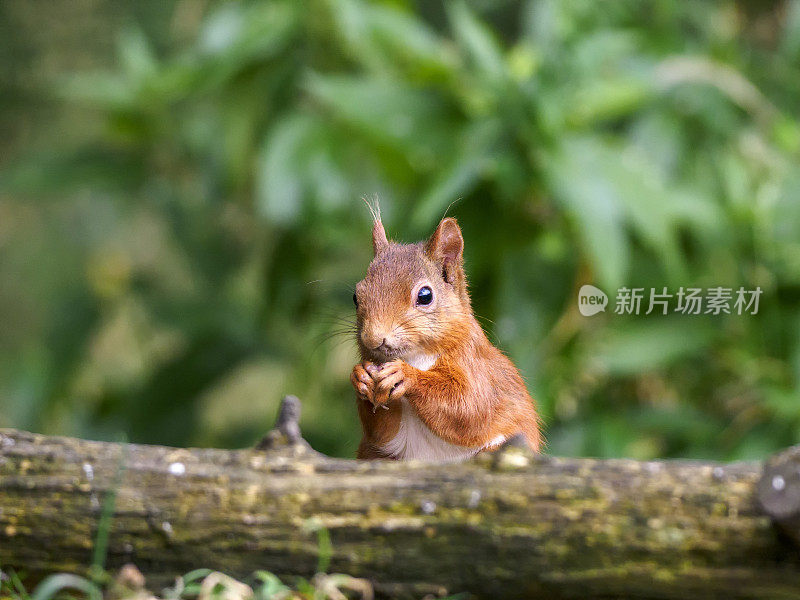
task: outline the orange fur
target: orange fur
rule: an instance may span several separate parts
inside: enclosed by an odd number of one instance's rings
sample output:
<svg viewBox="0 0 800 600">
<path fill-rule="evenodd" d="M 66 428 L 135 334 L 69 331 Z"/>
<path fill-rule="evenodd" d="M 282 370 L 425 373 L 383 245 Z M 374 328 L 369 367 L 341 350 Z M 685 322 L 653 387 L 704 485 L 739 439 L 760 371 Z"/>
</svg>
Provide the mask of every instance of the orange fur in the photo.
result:
<svg viewBox="0 0 800 600">
<path fill-rule="evenodd" d="M 461 458 L 496 445 L 518 433 L 524 434 L 533 450 L 539 451 L 541 444 L 540 422 L 532 400 L 516 368 L 508 358 L 490 343 L 472 313 L 462 261 L 463 239 L 455 219 L 445 218 L 425 244 L 401 245 L 387 240 L 380 218 L 376 215 L 372 235 L 375 255 L 365 278 L 356 285 L 358 342 L 362 361 L 353 368 L 351 380 L 356 390 L 363 437 L 357 454 L 359 458 L 403 458 L 397 454 L 400 442 L 412 458 L 431 458 L 442 455 Z M 433 301 L 427 307 L 416 303 L 418 291 L 423 285 L 432 289 Z M 419 427 L 417 417 L 434 436 Z"/>
</svg>

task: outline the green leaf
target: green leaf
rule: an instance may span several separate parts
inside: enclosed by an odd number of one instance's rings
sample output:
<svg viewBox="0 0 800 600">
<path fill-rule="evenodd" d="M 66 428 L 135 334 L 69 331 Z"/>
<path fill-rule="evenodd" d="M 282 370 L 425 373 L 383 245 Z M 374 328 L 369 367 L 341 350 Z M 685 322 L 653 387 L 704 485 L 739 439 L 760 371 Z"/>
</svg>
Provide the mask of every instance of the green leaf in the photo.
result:
<svg viewBox="0 0 800 600">
<path fill-rule="evenodd" d="M 445 44 L 425 22 L 393 6 L 364 2 L 357 0 L 338 0 L 329 3 L 338 28 L 349 47 L 350 52 L 355 60 L 375 71 L 395 73 L 399 70 L 405 70 L 410 77 L 435 80 L 449 75 L 457 63 L 457 58 L 450 47 Z"/>
<path fill-rule="evenodd" d="M 314 98 L 325 105 L 344 123 L 381 145 L 387 145 L 405 153 L 410 160 L 424 162 L 434 161 L 450 148 L 450 127 L 443 102 L 433 94 L 395 81 L 384 81 L 366 78 L 338 76 L 325 76 L 316 74 L 309 77 L 305 87 Z"/>
<path fill-rule="evenodd" d="M 290 588 L 282 583 L 277 576 L 270 572 L 259 570 L 254 575 L 255 579 L 261 584 L 256 589 L 256 597 L 260 600 L 270 600 L 276 596 L 283 598 L 290 592 Z"/>
<path fill-rule="evenodd" d="M 573 127 L 587 127 L 606 120 L 617 119 L 635 112 L 641 108 L 652 96 L 652 88 L 643 80 L 627 77 L 616 77 L 604 79 L 595 79 L 586 83 L 573 98 L 569 98 L 566 113 L 567 124 Z"/>
<path fill-rule="evenodd" d="M 564 141 L 560 150 L 552 159 L 549 172 L 556 197 L 576 227 L 583 247 L 583 251 L 600 284 L 610 289 L 617 289 L 625 279 L 628 270 L 630 247 L 626 232 L 626 217 L 624 208 L 620 202 L 616 187 L 606 174 L 603 154 L 595 140 L 571 138 Z"/>
<path fill-rule="evenodd" d="M 39 584 L 32 595 L 32 600 L 50 600 L 56 597 L 61 592 L 68 589 L 75 590 L 84 593 L 89 600 L 102 600 L 102 592 L 97 586 L 87 579 L 71 574 L 57 574 L 48 577 Z"/>
<path fill-rule="evenodd" d="M 785 15 L 782 20 L 781 29 L 782 33 L 781 46 L 782 51 L 787 54 L 790 59 L 796 60 L 800 55 L 800 1 L 796 0 L 790 0 L 786 5 L 784 9 Z"/>
<path fill-rule="evenodd" d="M 158 64 L 147 39 L 141 29 L 132 27 L 124 30 L 118 40 L 118 50 L 122 67 L 127 77 L 133 80 L 142 80 L 154 74 L 157 70 Z"/>
<path fill-rule="evenodd" d="M 294 222 L 297 218 L 302 206 L 305 179 L 302 175 L 303 167 L 303 152 L 308 146 L 310 137 L 315 133 L 316 122 L 307 115 L 298 114 L 290 116 L 277 124 L 268 137 L 258 159 L 256 182 L 256 195 L 259 212 L 269 220 L 281 226 Z"/>
<path fill-rule="evenodd" d="M 640 313 L 637 319 L 609 331 L 591 351 L 593 358 L 603 370 L 613 375 L 630 375 L 666 367 L 680 360 L 694 355 L 708 347 L 714 338 L 716 329 L 698 317 L 684 316 L 676 317 L 648 318 Z M 648 299 L 645 297 L 642 302 L 642 313 L 646 311 Z M 610 298 L 608 311 L 613 311 L 613 298 Z"/>
<path fill-rule="evenodd" d="M 461 141 L 458 152 L 453 156 L 448 165 L 441 169 L 432 185 L 416 206 L 411 219 L 414 230 L 423 231 L 430 227 L 437 219 L 441 218 L 450 203 L 458 199 L 460 195 L 468 193 L 480 176 L 487 162 L 491 159 L 496 141 L 500 132 L 500 124 L 494 120 L 472 124 L 459 136 Z"/>
<path fill-rule="evenodd" d="M 267 3 L 252 3 L 248 4 L 226 3 L 210 18 L 200 35 L 196 52 L 192 58 L 196 63 L 201 79 L 199 83 L 201 88 L 214 89 L 225 84 L 237 75 L 258 66 L 262 67 L 291 47 L 300 26 L 301 7 L 299 3 L 276 1 Z"/>
<path fill-rule="evenodd" d="M 502 50 L 488 27 L 476 17 L 464 2 L 458 1 L 446 4 L 448 17 L 458 42 L 476 66 L 479 71 L 493 80 L 500 80 L 505 79 L 506 73 Z"/>
<path fill-rule="evenodd" d="M 127 77 L 110 73 L 83 73 L 59 79 L 59 84 L 54 90 L 56 94 L 72 102 L 89 105 L 106 110 L 128 109 L 135 106 L 137 87 Z"/>
<path fill-rule="evenodd" d="M 691 202 L 689 192 L 669 187 L 669 182 L 633 147 L 616 147 L 595 137 L 570 136 L 562 141 L 562 165 L 556 169 L 558 190 L 578 221 L 593 264 L 603 280 L 616 288 L 627 270 L 629 247 L 624 231 L 629 230 L 654 251 L 672 283 L 680 280 L 685 269 L 679 249 L 676 234 L 679 215 L 687 216 L 685 212 L 678 212 Z M 603 264 L 610 259 L 611 264 Z"/>
<path fill-rule="evenodd" d="M 244 67 L 250 60 L 269 58 L 286 47 L 298 25 L 298 7 L 292 3 L 284 1 L 247 4 L 231 3 L 225 4 L 209 18 L 200 34 L 198 45 L 202 54 L 222 58 L 233 66 Z"/>
</svg>

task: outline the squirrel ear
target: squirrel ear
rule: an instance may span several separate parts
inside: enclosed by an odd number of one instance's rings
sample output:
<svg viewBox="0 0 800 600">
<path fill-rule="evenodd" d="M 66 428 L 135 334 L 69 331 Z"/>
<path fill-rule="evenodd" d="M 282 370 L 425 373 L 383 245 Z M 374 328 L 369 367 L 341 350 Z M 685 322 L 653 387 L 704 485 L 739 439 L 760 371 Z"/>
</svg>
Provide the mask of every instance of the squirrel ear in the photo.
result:
<svg viewBox="0 0 800 600">
<path fill-rule="evenodd" d="M 361 198 L 365 203 L 371 214 L 373 219 L 372 237 L 374 256 L 378 254 L 387 247 L 389 243 L 382 223 L 380 207 L 377 196 L 371 200 L 365 197 Z"/>
<path fill-rule="evenodd" d="M 453 283 L 455 279 L 455 268 L 461 265 L 464 245 L 462 234 L 456 220 L 452 216 L 442 220 L 434 233 L 425 245 L 425 253 L 434 261 L 442 264 L 443 278 L 449 283 Z"/>
<path fill-rule="evenodd" d="M 379 215 L 374 221 L 372 232 L 372 237 L 374 254 L 376 255 L 388 246 L 388 240 Z"/>
</svg>

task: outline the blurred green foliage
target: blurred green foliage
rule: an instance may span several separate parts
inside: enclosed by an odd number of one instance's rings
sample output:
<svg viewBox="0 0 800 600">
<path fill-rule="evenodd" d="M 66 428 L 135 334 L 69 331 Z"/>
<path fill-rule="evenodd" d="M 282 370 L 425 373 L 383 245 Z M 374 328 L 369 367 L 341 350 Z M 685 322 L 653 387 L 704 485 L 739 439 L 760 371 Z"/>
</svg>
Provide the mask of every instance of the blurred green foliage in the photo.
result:
<svg viewBox="0 0 800 600">
<path fill-rule="evenodd" d="M 0 177 L 0 425 L 81 436 L 176 444 L 246 445 L 269 428 L 281 394 L 294 392 L 304 400 L 303 432 L 316 448 L 335 455 L 353 455 L 359 431 L 348 375 L 357 357 L 353 341 L 336 333 L 352 318 L 351 290 L 370 260 L 369 214 L 359 198 L 378 194 L 390 237 L 413 242 L 428 235 L 447 209 L 462 223 L 474 305 L 492 338 L 517 362 L 545 418 L 549 452 L 569 455 L 732 458 L 757 457 L 800 440 L 800 105 L 800 3 L 551 0 L 458 2 L 275 0 L 205 4 L 196 32 L 186 43 L 164 47 L 134 25 L 119 31 L 117 67 L 58 80 L 52 88 L 67 106 L 81 106 L 104 126 L 67 145 L 53 133 L 48 147 L 8 162 Z M 756 316 L 578 314 L 577 289 L 593 282 L 612 296 L 618 287 L 762 287 L 761 309 Z"/>
</svg>

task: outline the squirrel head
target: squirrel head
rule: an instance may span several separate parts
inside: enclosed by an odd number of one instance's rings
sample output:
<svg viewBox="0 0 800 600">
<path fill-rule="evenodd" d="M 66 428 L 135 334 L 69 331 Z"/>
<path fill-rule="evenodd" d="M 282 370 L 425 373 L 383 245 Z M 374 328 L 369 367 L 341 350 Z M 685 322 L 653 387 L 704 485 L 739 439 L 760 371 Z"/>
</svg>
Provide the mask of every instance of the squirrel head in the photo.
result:
<svg viewBox="0 0 800 600">
<path fill-rule="evenodd" d="M 365 278 L 356 284 L 354 299 L 357 315 L 357 339 L 362 355 L 378 363 L 421 354 L 439 354 L 444 347 L 456 339 L 471 315 L 471 310 L 463 264 L 463 237 L 455 218 L 444 218 L 428 241 L 412 244 L 399 244 L 388 240 L 379 215 L 375 215 L 372 233 L 374 257 L 369 266 Z"/>
</svg>

